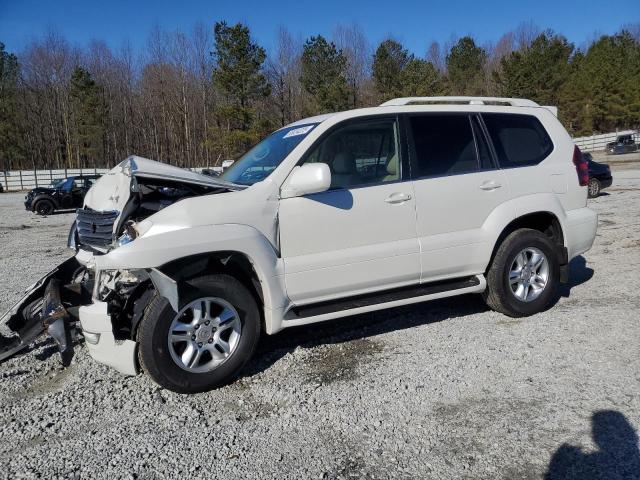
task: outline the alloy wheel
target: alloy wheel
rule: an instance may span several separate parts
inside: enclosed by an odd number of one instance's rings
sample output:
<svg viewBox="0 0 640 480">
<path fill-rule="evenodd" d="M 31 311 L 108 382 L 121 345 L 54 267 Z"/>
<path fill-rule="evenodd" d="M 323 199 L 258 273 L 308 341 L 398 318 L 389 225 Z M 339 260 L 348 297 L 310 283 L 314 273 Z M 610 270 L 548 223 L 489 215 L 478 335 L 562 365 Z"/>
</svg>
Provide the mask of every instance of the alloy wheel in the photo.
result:
<svg viewBox="0 0 640 480">
<path fill-rule="evenodd" d="M 220 298 L 212 297 L 205 297 L 193 301 L 187 305 L 174 317 L 168 332 L 168 341 L 169 351 L 174 362 L 181 368 L 192 373 L 205 373 L 213 370 L 219 366 L 231 356 L 237 347 L 242 333 L 242 325 L 237 311 L 230 303 Z"/>
<path fill-rule="evenodd" d="M 538 298 L 545 288 L 549 279 L 549 261 L 543 252 L 539 249 L 535 247 L 527 247 L 521 251 L 515 256 L 508 274 L 508 280 L 511 292 L 519 300 L 525 302 L 530 302 Z"/>
</svg>

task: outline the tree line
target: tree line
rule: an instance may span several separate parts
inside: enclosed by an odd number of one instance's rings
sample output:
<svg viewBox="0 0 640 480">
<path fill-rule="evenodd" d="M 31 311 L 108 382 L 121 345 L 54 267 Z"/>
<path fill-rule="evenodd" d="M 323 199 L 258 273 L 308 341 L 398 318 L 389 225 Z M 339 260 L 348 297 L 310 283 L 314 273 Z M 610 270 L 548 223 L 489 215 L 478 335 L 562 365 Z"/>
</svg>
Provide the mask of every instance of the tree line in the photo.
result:
<svg viewBox="0 0 640 480">
<path fill-rule="evenodd" d="M 274 48 L 268 53 L 252 36 L 246 24 L 232 24 L 217 21 L 212 30 L 199 23 L 189 32 L 152 30 L 142 55 L 136 55 L 129 45 L 113 50 L 105 42 L 94 41 L 84 48 L 73 46 L 58 33 L 49 32 L 17 54 L 7 51 L 0 41 L 0 167 L 4 169 L 110 167 L 133 153 L 183 167 L 219 165 L 223 159 L 236 158 L 267 133 L 300 118 L 322 113 L 375 105 L 398 96 L 477 95 L 520 97 L 559 107 L 560 119 L 572 135 L 584 135 L 640 126 L 640 24 L 627 25 L 614 35 L 603 35 L 578 48 L 561 35 L 526 23 L 503 35 L 496 43 L 479 45 L 470 35 L 441 44 L 433 41 L 422 58 L 411 53 L 397 40 L 389 37 L 374 47 L 358 24 L 338 25 L 329 39 L 319 34 L 300 41 L 283 28 L 278 30 Z"/>
</svg>

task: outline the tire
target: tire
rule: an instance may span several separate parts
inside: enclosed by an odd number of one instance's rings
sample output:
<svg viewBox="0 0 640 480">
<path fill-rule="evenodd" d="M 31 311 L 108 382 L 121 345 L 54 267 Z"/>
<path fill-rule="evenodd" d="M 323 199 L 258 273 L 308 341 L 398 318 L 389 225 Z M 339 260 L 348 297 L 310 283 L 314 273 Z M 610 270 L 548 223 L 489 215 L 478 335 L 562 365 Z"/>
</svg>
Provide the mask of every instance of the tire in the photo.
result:
<svg viewBox="0 0 640 480">
<path fill-rule="evenodd" d="M 226 343 L 230 350 L 226 357 L 214 366 L 218 356 L 225 355 L 218 344 L 220 340 L 214 341 L 216 318 L 206 325 L 202 323 L 199 329 L 184 333 L 195 341 L 179 340 L 174 344 L 169 336 L 183 335 L 182 329 L 197 323 L 195 311 L 187 309 L 182 317 L 178 316 L 166 299 L 156 294 L 147 307 L 137 332 L 138 356 L 142 369 L 148 373 L 154 381 L 163 387 L 178 393 L 195 393 L 208 391 L 227 384 L 234 379 L 254 353 L 261 333 L 261 316 L 255 299 L 246 287 L 235 278 L 224 274 L 202 276 L 188 282 L 194 287 L 193 292 L 185 301 L 185 305 L 202 305 L 202 311 L 208 310 L 211 315 L 199 317 L 204 318 L 215 316 L 214 307 L 224 309 L 217 313 L 219 319 L 228 311 L 237 314 L 232 321 L 233 327 L 227 322 L 218 326 L 220 338 L 231 330 Z M 188 347 L 202 352 L 193 366 L 185 365 L 182 360 Z M 237 325 L 241 325 L 239 337 L 231 337 L 237 334 Z M 209 306 L 206 310 L 201 302 Z"/>
<path fill-rule="evenodd" d="M 42 200 L 38 200 L 34 206 L 34 210 L 37 214 L 42 215 L 48 215 L 52 214 L 55 208 L 54 204 L 50 200 L 44 199 Z"/>
<path fill-rule="evenodd" d="M 601 185 L 600 181 L 594 178 L 590 178 L 588 184 L 588 197 L 590 198 L 594 198 L 599 196 L 601 189 Z"/>
<path fill-rule="evenodd" d="M 556 297 L 558 291 L 560 270 L 559 259 L 553 240 L 538 230 L 528 229 L 519 229 L 508 235 L 499 246 L 487 272 L 487 287 L 483 293 L 483 297 L 487 305 L 493 310 L 512 317 L 523 317 L 532 315 L 545 310 Z M 531 269 L 520 268 L 520 277 L 514 279 L 513 288 L 510 279 L 511 272 L 517 270 L 518 263 L 516 257 L 524 252 L 525 265 L 531 265 L 529 255 L 537 252 L 543 254 L 545 260 L 531 274 Z M 521 295 L 528 295 L 529 290 L 531 298 L 527 297 L 526 301 L 517 296 L 519 291 Z M 546 282 L 542 288 L 537 289 L 543 282 L 536 281 L 546 276 Z M 542 269 L 546 260 L 546 270 Z M 531 281 L 528 288 L 525 286 Z"/>
</svg>

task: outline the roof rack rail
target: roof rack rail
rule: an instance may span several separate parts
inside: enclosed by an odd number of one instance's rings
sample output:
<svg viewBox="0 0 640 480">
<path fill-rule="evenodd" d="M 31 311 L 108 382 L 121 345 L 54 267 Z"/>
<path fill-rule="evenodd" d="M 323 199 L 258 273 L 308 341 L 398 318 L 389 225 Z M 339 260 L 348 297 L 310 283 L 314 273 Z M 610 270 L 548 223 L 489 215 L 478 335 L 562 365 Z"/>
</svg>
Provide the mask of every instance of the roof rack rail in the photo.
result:
<svg viewBox="0 0 640 480">
<path fill-rule="evenodd" d="M 396 98 L 383 103 L 379 106 L 397 106 L 435 104 L 458 104 L 481 105 L 495 105 L 521 107 L 539 107 L 539 103 L 526 99 L 494 97 L 482 97 L 460 96 L 436 96 L 434 97 L 410 97 Z"/>
</svg>

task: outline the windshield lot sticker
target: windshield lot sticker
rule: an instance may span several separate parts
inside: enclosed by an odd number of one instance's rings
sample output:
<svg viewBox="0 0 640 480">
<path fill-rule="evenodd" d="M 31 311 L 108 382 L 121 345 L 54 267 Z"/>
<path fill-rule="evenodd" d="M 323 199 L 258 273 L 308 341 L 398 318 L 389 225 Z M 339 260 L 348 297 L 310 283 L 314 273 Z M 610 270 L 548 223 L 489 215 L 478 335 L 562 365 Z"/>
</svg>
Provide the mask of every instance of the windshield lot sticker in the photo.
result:
<svg viewBox="0 0 640 480">
<path fill-rule="evenodd" d="M 284 135 L 283 139 L 291 137 L 305 134 L 310 131 L 313 127 L 313 125 L 309 125 L 309 126 L 302 127 L 294 129 L 290 131 L 286 134 Z"/>
</svg>

